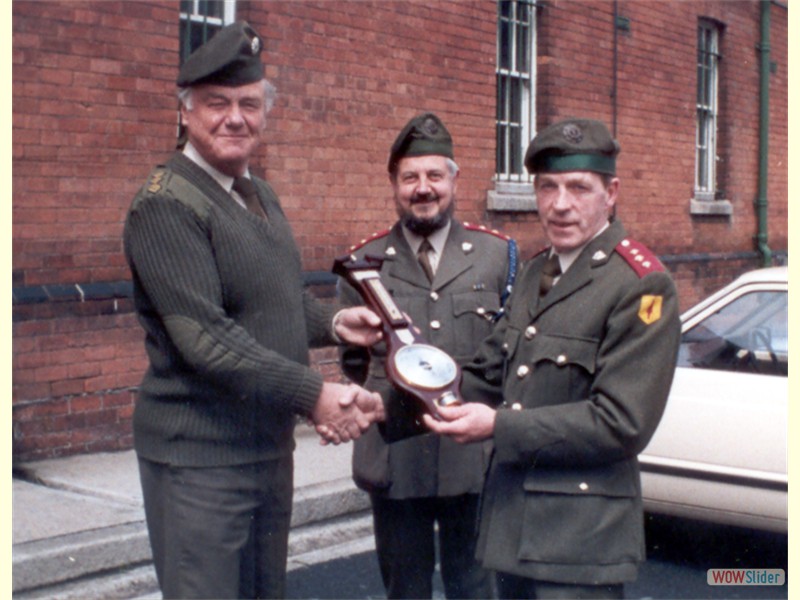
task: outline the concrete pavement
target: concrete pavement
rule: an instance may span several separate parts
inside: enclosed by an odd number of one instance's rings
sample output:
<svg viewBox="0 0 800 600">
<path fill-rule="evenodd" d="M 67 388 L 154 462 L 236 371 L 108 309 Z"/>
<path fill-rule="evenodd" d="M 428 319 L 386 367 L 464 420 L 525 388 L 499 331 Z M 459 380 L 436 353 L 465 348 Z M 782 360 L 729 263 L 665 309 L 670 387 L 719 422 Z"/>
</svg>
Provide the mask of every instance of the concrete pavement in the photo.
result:
<svg viewBox="0 0 800 600">
<path fill-rule="evenodd" d="M 136 457 L 133 451 L 75 456 L 16 465 L 13 483 L 12 521 L 13 556 L 12 563 L 13 597 L 22 598 L 159 598 L 158 590 L 153 569 L 143 510 Z M 353 485 L 350 475 L 351 444 L 321 447 L 315 433 L 308 426 L 298 426 L 296 435 L 294 504 L 289 554 L 289 569 L 374 548 L 368 497 Z"/>
</svg>

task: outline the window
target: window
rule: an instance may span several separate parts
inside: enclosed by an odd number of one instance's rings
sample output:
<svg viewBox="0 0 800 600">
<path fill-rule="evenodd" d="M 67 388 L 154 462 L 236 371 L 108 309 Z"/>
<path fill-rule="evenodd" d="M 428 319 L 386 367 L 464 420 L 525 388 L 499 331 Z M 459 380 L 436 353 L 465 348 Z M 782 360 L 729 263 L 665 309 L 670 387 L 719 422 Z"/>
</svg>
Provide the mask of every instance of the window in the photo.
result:
<svg viewBox="0 0 800 600">
<path fill-rule="evenodd" d="M 679 353 L 678 366 L 730 371 L 757 373 L 786 376 L 788 372 L 788 293 L 780 291 L 759 291 L 744 294 L 718 310 L 683 334 Z"/>
<path fill-rule="evenodd" d="M 697 79 L 696 102 L 696 137 L 694 199 L 692 212 L 706 214 L 728 213 L 729 203 L 723 202 L 716 206 L 714 202 L 718 194 L 718 183 L 717 164 L 719 151 L 717 141 L 719 110 L 719 83 L 720 39 L 721 27 L 713 21 L 701 19 L 697 31 Z"/>
<path fill-rule="evenodd" d="M 532 137 L 535 120 L 535 80 L 536 6 L 533 0 L 497 0 L 496 126 L 496 190 L 490 193 L 489 208 L 497 210 L 530 210 L 533 202 L 531 180 L 523 165 L 524 154 Z"/>
<path fill-rule="evenodd" d="M 235 0 L 180 0 L 180 18 L 181 22 L 180 35 L 180 59 L 181 65 L 191 53 L 214 35 L 222 27 L 234 21 L 235 15 Z"/>
</svg>

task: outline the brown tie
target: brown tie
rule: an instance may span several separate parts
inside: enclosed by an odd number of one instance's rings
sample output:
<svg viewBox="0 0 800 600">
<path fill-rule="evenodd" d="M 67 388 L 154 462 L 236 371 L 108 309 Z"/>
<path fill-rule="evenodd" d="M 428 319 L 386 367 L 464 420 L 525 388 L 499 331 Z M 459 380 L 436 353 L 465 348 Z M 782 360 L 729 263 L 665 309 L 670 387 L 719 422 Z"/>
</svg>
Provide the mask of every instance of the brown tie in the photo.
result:
<svg viewBox="0 0 800 600">
<path fill-rule="evenodd" d="M 243 177 L 237 177 L 234 181 L 232 190 L 236 191 L 243 200 L 248 210 L 254 214 L 266 220 L 267 218 L 260 202 L 256 186 L 249 178 Z"/>
<path fill-rule="evenodd" d="M 555 279 L 562 274 L 559 261 L 557 254 L 552 254 L 545 263 L 542 272 L 540 282 L 540 296 L 543 296 L 547 294 L 553 286 Z"/>
<path fill-rule="evenodd" d="M 432 246 L 427 238 L 425 238 L 420 245 L 417 252 L 417 257 L 419 262 L 429 281 L 432 281 L 434 277 L 433 271 L 428 252 L 433 249 Z"/>
</svg>

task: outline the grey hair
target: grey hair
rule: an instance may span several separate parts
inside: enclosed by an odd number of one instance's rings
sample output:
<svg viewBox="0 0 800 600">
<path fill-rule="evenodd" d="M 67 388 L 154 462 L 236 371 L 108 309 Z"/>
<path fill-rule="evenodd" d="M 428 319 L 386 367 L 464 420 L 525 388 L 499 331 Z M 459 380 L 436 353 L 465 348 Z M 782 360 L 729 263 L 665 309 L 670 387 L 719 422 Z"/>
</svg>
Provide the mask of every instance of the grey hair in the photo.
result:
<svg viewBox="0 0 800 600">
<path fill-rule="evenodd" d="M 265 117 L 270 112 L 274 105 L 277 95 L 277 89 L 266 79 L 262 79 L 261 82 L 263 86 L 265 99 L 264 110 Z M 192 94 L 193 86 L 187 86 L 178 88 L 177 95 L 180 105 L 191 111 L 193 108 Z"/>
<path fill-rule="evenodd" d="M 446 156 L 446 165 L 449 173 L 451 177 L 455 177 L 455 176 L 460 170 L 458 164 L 452 159 Z M 392 170 L 390 174 L 391 181 L 396 182 L 397 178 L 397 163 L 395 163 Z"/>
</svg>

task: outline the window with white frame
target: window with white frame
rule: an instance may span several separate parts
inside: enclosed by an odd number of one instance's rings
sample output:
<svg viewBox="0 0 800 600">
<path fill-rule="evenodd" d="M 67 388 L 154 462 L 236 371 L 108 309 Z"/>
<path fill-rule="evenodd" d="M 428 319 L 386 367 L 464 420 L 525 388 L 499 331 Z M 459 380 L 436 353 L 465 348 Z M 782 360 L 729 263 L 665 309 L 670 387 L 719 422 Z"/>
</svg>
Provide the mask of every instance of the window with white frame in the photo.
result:
<svg viewBox="0 0 800 600">
<path fill-rule="evenodd" d="M 222 27 L 234 21 L 236 4 L 235 0 L 180 0 L 180 59 L 181 65 L 191 53 L 214 35 Z"/>
<path fill-rule="evenodd" d="M 533 201 L 531 179 L 526 171 L 523 163 L 525 151 L 532 136 L 535 122 L 535 83 L 536 5 L 534 0 L 497 0 L 496 126 L 496 175 L 495 190 L 489 193 L 489 208 L 497 210 L 529 210 Z"/>
<path fill-rule="evenodd" d="M 697 51 L 696 150 L 695 200 L 713 200 L 716 194 L 717 182 L 717 141 L 719 58 L 719 27 L 711 21 L 701 20 L 698 26 Z"/>
<path fill-rule="evenodd" d="M 723 215 L 732 213 L 732 206 L 730 202 L 720 198 L 719 174 L 718 169 L 720 149 L 718 145 L 718 135 L 720 111 L 719 102 L 720 70 L 720 41 L 722 26 L 713 20 L 700 18 L 697 30 L 697 73 L 695 171 L 694 194 L 691 203 L 691 214 L 705 215 L 714 214 Z"/>
</svg>

